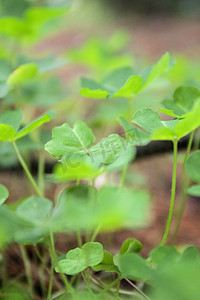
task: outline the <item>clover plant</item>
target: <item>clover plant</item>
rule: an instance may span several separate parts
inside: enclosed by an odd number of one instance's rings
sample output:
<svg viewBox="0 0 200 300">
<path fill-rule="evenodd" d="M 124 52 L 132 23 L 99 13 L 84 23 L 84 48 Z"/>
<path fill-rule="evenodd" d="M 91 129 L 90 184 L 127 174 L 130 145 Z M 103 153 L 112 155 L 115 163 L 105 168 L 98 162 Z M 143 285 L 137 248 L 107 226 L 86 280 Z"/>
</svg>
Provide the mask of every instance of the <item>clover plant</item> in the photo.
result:
<svg viewBox="0 0 200 300">
<path fill-rule="evenodd" d="M 5 50 L 8 40 L 15 43 L 12 51 L 0 51 L 0 96 L 2 100 L 2 112 L 0 116 L 0 162 L 8 159 L 12 165 L 14 151 L 35 192 L 11 204 L 7 185 L 0 184 L 0 246 L 2 263 L 6 260 L 6 247 L 13 243 L 19 246 L 27 280 L 26 292 L 19 285 L 12 287 L 2 264 L 2 294 L 15 299 L 36 299 L 36 284 L 33 279 L 32 263 L 27 246 L 29 246 L 38 265 L 39 284 L 43 293 L 43 299 L 140 299 L 163 300 L 171 298 L 175 300 L 192 299 L 197 300 L 200 296 L 198 279 L 200 274 L 200 263 L 199 250 L 194 246 L 180 248 L 167 244 L 171 227 L 176 193 L 178 144 L 183 137 L 190 135 L 182 167 L 182 190 L 178 213 L 173 233 L 173 240 L 175 241 L 186 200 L 187 193 L 194 196 L 200 196 L 200 178 L 199 173 L 200 153 L 196 145 L 196 151 L 190 155 L 193 143 L 198 144 L 197 132 L 200 125 L 200 90 L 192 86 L 181 86 L 175 89 L 172 99 L 163 99 L 162 117 L 149 107 L 133 112 L 131 99 L 171 67 L 172 62 L 168 53 L 164 54 L 156 64 L 140 72 L 136 72 L 132 67 L 132 58 L 128 55 L 120 55 L 127 38 L 120 33 L 104 43 L 97 39 L 90 40 L 79 50 L 72 50 L 67 55 L 72 62 L 82 63 L 93 69 L 98 80 L 82 78 L 80 94 L 87 98 L 126 98 L 129 103 L 126 118 L 122 113 L 116 121 L 124 130 L 123 135 L 117 130 L 99 135 L 82 120 L 71 121 L 70 116 L 59 121 L 52 130 L 52 137 L 41 140 L 41 126 L 54 118 L 55 112 L 50 110 L 30 122 L 31 116 L 38 114 L 38 107 L 48 107 L 65 97 L 64 91 L 60 89 L 59 83 L 47 75 L 50 70 L 67 64 L 66 60 L 52 57 L 42 58 L 28 58 L 14 48 L 32 45 L 58 24 L 58 20 L 68 12 L 69 5 L 31 5 L 30 2 L 22 1 L 22 6 L 7 15 L 5 6 L 0 7 L 0 30 Z M 155 140 L 172 141 L 174 153 L 170 207 L 165 231 L 160 243 L 144 259 L 142 243 L 132 236 L 124 241 L 117 252 L 102 243 L 100 237 L 120 230 L 145 229 L 148 236 L 148 226 L 151 221 L 151 207 L 150 194 L 147 189 L 127 186 L 126 173 L 130 163 L 134 162 L 137 152 L 137 146 L 144 146 Z M 67 237 L 71 234 L 77 235 L 77 245 L 60 252 L 56 243 L 57 233 Z M 38 180 L 32 172 L 27 159 L 32 149 L 40 150 Z M 46 197 L 47 185 L 57 186 L 59 192 Z M 54 163 L 53 171 L 45 174 L 45 159 Z M 116 171 L 122 177 L 113 184 L 109 176 Z M 97 182 L 103 175 L 107 183 L 98 188 Z M 185 172 L 196 184 L 191 186 Z M 132 289 L 124 289 L 123 282 L 129 284 Z M 21 112 L 22 106 L 25 102 L 31 102 Z M 28 154 L 25 159 L 21 153 L 25 149 Z"/>
</svg>

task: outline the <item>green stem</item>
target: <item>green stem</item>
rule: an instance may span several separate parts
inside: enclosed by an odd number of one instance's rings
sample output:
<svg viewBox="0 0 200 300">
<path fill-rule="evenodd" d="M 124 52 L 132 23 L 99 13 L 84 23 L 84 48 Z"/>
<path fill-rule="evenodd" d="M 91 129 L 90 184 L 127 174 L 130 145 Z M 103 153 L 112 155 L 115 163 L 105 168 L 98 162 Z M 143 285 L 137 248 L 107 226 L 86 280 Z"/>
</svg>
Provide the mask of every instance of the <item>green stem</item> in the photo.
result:
<svg viewBox="0 0 200 300">
<path fill-rule="evenodd" d="M 170 229 L 172 221 L 173 212 L 175 199 L 176 188 L 176 184 L 177 168 L 177 157 L 178 145 L 178 141 L 176 140 L 174 140 L 173 145 L 174 153 L 173 168 L 172 183 L 171 196 L 169 212 L 166 227 L 165 232 L 162 240 L 160 245 L 163 246 L 166 244 Z"/>
<path fill-rule="evenodd" d="M 88 282 L 87 278 L 84 273 L 85 272 L 81 272 L 81 274 L 83 278 L 89 292 L 93 295 L 94 295 L 94 294 L 91 287 L 89 282 Z"/>
<path fill-rule="evenodd" d="M 29 287 L 31 298 L 33 295 L 33 285 L 31 273 L 31 266 L 27 255 L 26 248 L 25 249 L 24 245 L 19 245 L 22 257 L 24 264 L 26 274 Z"/>
<path fill-rule="evenodd" d="M 50 253 L 52 261 L 59 270 L 59 273 L 60 277 L 62 280 L 66 288 L 66 290 L 67 290 L 72 294 L 74 294 L 74 291 L 64 274 L 63 275 L 62 270 L 60 270 L 58 262 L 57 255 L 55 250 L 54 241 L 53 233 L 51 231 L 50 234 Z"/>
<path fill-rule="evenodd" d="M 99 294 L 100 297 L 108 291 L 114 286 L 118 284 L 118 282 L 122 279 L 118 277 L 118 278 L 105 287 L 104 290 L 102 290 Z"/>
<path fill-rule="evenodd" d="M 199 127 L 196 131 L 195 137 L 194 140 L 194 148 L 193 146 L 194 151 L 198 150 L 199 149 L 200 141 L 200 132 Z"/>
<path fill-rule="evenodd" d="M 185 206 L 187 199 L 187 192 L 188 184 L 186 178 L 186 163 L 190 153 L 194 136 L 194 131 L 193 131 L 190 136 L 189 141 L 187 147 L 186 153 L 184 158 L 184 162 L 183 162 L 181 179 L 182 185 L 181 194 L 181 198 L 180 203 L 178 209 L 177 217 L 175 227 L 173 232 L 172 239 L 173 243 L 175 243 L 176 239 L 179 229 Z"/>
<path fill-rule="evenodd" d="M 119 274 L 118 278 L 119 280 L 117 284 L 116 291 L 116 298 L 119 299 L 119 293 L 120 287 L 121 277 Z"/>
<path fill-rule="evenodd" d="M 120 187 L 123 187 L 125 182 L 127 172 L 128 166 L 129 165 L 125 165 L 123 168 L 121 176 L 120 185 Z"/>
<path fill-rule="evenodd" d="M 99 224 L 92 235 L 92 236 L 90 241 L 93 242 L 94 242 L 101 228 L 101 225 L 103 224 Z"/>
<path fill-rule="evenodd" d="M 43 195 L 44 193 L 44 189 L 45 191 L 44 184 L 44 180 L 45 164 L 45 156 L 44 151 L 41 151 L 39 158 L 38 169 L 38 184 L 39 190 L 40 190 Z"/>
<path fill-rule="evenodd" d="M 42 194 L 37 185 L 28 168 L 23 158 L 20 153 L 16 144 L 14 140 L 12 143 L 17 156 L 29 180 L 37 193 L 39 197 L 42 197 Z"/>
<path fill-rule="evenodd" d="M 53 283 L 54 272 L 54 268 L 53 264 L 51 264 L 51 268 L 50 275 L 49 284 L 48 291 L 47 300 L 50 300 L 51 298 Z"/>
</svg>

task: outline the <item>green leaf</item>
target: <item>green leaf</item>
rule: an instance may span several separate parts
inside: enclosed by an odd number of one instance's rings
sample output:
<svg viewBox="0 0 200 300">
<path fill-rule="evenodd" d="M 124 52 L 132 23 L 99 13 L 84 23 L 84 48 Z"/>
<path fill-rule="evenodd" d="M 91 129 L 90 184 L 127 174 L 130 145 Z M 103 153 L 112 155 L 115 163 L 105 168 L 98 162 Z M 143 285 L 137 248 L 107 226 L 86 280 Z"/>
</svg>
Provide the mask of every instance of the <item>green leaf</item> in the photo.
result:
<svg viewBox="0 0 200 300">
<path fill-rule="evenodd" d="M 168 68 L 170 60 L 170 56 L 167 52 L 160 60 L 159 62 L 152 67 L 147 71 L 145 72 L 144 76 L 134 74 L 133 68 L 127 67 L 123 67 L 116 70 L 107 75 L 100 83 L 87 79 L 82 79 L 82 88 L 80 94 L 85 97 L 92 98 L 103 98 L 124 97 L 129 98 L 136 94 L 164 72 Z"/>
<path fill-rule="evenodd" d="M 104 90 L 104 89 L 103 85 L 99 84 L 92 80 L 84 78 L 83 77 L 81 81 L 82 87 L 80 93 L 83 97 L 92 98 L 107 98 L 109 95 L 108 91 Z"/>
<path fill-rule="evenodd" d="M 125 46 L 124 44 L 127 39 L 127 33 L 116 32 L 113 36 L 106 40 L 102 39 L 93 38 L 86 41 L 86 42 L 82 47 L 77 50 L 77 48 L 72 50 L 68 53 L 70 60 L 75 63 L 80 63 L 85 65 L 93 69 L 101 75 L 106 72 L 110 71 L 126 66 L 132 65 L 133 59 L 130 55 L 124 54 L 121 53 L 121 48 Z"/>
<path fill-rule="evenodd" d="M 102 261 L 97 265 L 92 267 L 92 269 L 96 272 L 100 271 L 111 272 L 115 272 L 119 273 L 119 271 L 118 267 L 114 265 L 113 258 L 113 257 L 109 252 L 105 251 L 104 252 L 104 256 Z"/>
<path fill-rule="evenodd" d="M 97 265 L 102 261 L 104 256 L 103 247 L 100 243 L 94 242 L 89 242 L 85 244 L 80 248 L 82 249 L 78 248 L 71 250 L 66 254 L 66 258 L 58 262 L 58 267 L 55 268 L 56 272 L 60 272 L 65 273 L 69 275 L 73 275 L 77 274 L 85 269 L 90 266 L 91 267 Z"/>
<path fill-rule="evenodd" d="M 29 133 L 39 127 L 43 124 L 50 121 L 53 117 L 55 113 L 54 111 L 50 111 L 46 113 L 42 116 L 33 121 L 29 124 L 23 128 L 19 130 L 22 120 L 22 112 L 19 110 L 7 110 L 1 114 L 0 117 L 0 141 L 14 141 L 20 138 L 21 138 Z"/>
<path fill-rule="evenodd" d="M 114 262 L 119 268 L 123 276 L 132 279 L 139 279 L 145 281 L 150 281 L 152 280 L 153 272 L 151 268 L 148 265 L 145 259 L 138 255 L 134 253 L 126 253 L 124 254 L 119 254 L 114 257 Z"/>
<path fill-rule="evenodd" d="M 120 254 L 129 253 L 133 252 L 136 253 L 141 252 L 143 247 L 141 243 L 137 240 L 133 238 L 128 238 L 130 239 L 125 240 L 120 249 Z"/>
<path fill-rule="evenodd" d="M 22 218 L 23 219 L 33 223 L 34 224 L 38 224 L 46 222 L 50 216 L 50 215 L 53 205 L 51 201 L 45 198 L 43 198 L 35 196 L 30 196 L 32 197 L 27 198 L 17 207 L 16 214 Z"/>
<path fill-rule="evenodd" d="M 35 244 L 36 243 L 43 237 L 48 234 L 48 226 L 44 226 L 44 224 L 41 224 L 41 226 L 35 225 L 34 224 L 23 217 L 23 218 L 18 215 L 4 204 L 4 205 L 0 206 L 0 219 L 1 225 L 5 227 L 8 231 L 9 236 L 8 238 L 8 242 L 17 242 L 21 244 L 27 243 L 31 243 Z"/>
<path fill-rule="evenodd" d="M 145 191 L 123 188 L 112 186 L 105 186 L 98 191 L 91 187 L 82 185 L 82 186 L 70 188 L 64 191 L 57 206 L 55 208 L 51 220 L 52 228 L 57 232 L 64 232 L 68 231 L 75 232 L 77 229 L 82 230 L 92 230 L 101 224 L 101 231 L 113 231 L 125 228 L 140 228 L 147 225 L 149 220 L 149 215 L 150 203 L 149 194 Z"/>
<path fill-rule="evenodd" d="M 133 119 L 132 123 L 133 123 L 139 126 L 146 131 L 150 133 L 153 133 L 154 131 L 163 127 L 164 129 L 164 125 L 162 123 L 158 114 L 150 109 L 144 109 L 135 113 Z"/>
<path fill-rule="evenodd" d="M 134 117 L 132 122 L 151 134 L 150 138 L 153 140 L 172 140 L 170 141 L 178 140 L 193 131 L 200 126 L 200 117 L 199 119 L 200 111 L 200 99 L 195 105 L 192 111 L 186 115 L 183 119 L 175 119 L 167 121 L 161 121 L 159 115 L 150 109 L 144 109 L 135 113 Z"/>
<path fill-rule="evenodd" d="M 25 82 L 35 77 L 38 73 L 38 68 L 37 64 L 33 63 L 29 63 L 20 66 L 9 76 L 7 80 L 7 84 L 11 86 L 17 86 L 24 83 Z"/>
<path fill-rule="evenodd" d="M 200 183 L 200 175 L 199 171 L 200 169 L 200 150 L 199 150 L 197 151 L 196 151 L 190 155 L 186 163 L 186 168 L 188 176 L 193 180 L 199 183 Z"/>
<path fill-rule="evenodd" d="M 46 113 L 40 117 L 36 119 L 23 128 L 19 130 L 15 136 L 15 140 L 16 140 L 28 134 L 42 125 L 47 122 L 51 121 L 55 114 L 55 110 L 54 112 L 53 110 Z"/>
<path fill-rule="evenodd" d="M 94 142 L 95 138 L 90 128 L 88 128 L 86 124 L 84 122 L 78 121 L 74 124 L 73 130 L 67 123 L 66 123 L 61 126 L 56 127 L 53 129 L 52 136 L 52 140 L 45 145 L 45 149 L 55 157 L 60 158 L 65 156 L 72 152 L 76 152 L 75 151 L 79 152 L 83 150 L 87 153 L 88 152 L 87 148 L 91 146 Z"/>
<path fill-rule="evenodd" d="M 104 256 L 103 251 L 103 247 L 100 243 L 96 242 L 89 242 L 85 244 L 84 244 L 81 249 L 81 260 L 88 266 L 94 266 L 98 264 L 102 261 Z"/>
<path fill-rule="evenodd" d="M 22 120 L 23 116 L 21 111 L 19 110 L 5 110 L 0 116 L 0 124 L 5 124 L 13 127 L 16 133 L 18 131 L 22 122 Z"/>
<path fill-rule="evenodd" d="M 85 123 L 79 121 L 74 124 L 73 130 L 67 123 L 53 129 L 52 140 L 45 145 L 45 149 L 55 157 L 61 159 L 62 164 L 55 167 L 54 172 L 54 179 L 57 180 L 88 179 L 94 178 L 103 173 L 104 172 L 111 172 L 123 168 L 124 164 L 128 164 L 134 157 L 136 152 L 135 148 L 118 135 L 114 134 L 102 139 L 100 142 L 93 146 L 95 138 L 91 130 Z"/>
<path fill-rule="evenodd" d="M 149 211 L 148 213 L 149 205 L 149 196 L 146 191 L 134 190 L 126 188 L 122 188 L 114 186 L 103 186 L 98 193 L 96 218 L 97 224 L 102 223 L 101 230 L 116 230 L 122 228 L 133 228 L 142 227 L 149 222 L 149 218 Z M 124 203 L 124 198 L 126 200 Z"/>
<path fill-rule="evenodd" d="M 179 117 L 183 116 L 192 110 L 196 102 L 200 96 L 200 90 L 196 88 L 192 87 L 184 86 L 180 86 L 182 87 L 177 88 L 174 93 L 173 96 L 173 100 L 164 100 L 162 103 L 165 107 L 168 110 L 160 110 L 167 114 L 171 116 Z"/>
<path fill-rule="evenodd" d="M 191 187 L 187 189 L 187 193 L 192 196 L 199 197 L 200 197 L 200 185 L 195 185 L 191 186 Z"/>
<path fill-rule="evenodd" d="M 169 66 L 170 62 L 170 57 L 169 53 L 165 53 L 158 62 L 147 70 L 145 72 L 144 77 L 143 75 L 144 81 L 144 87 L 146 86 L 158 77 L 163 73 L 164 73 Z"/>
<path fill-rule="evenodd" d="M 81 250 L 80 248 L 76 248 L 74 249 L 69 251 L 67 254 L 65 259 L 61 260 L 58 262 L 58 266 L 55 268 L 56 272 L 60 273 L 64 273 L 69 275 L 73 275 L 77 274 L 81 272 L 88 267 L 87 266 L 84 262 L 85 261 L 81 261 Z"/>
<path fill-rule="evenodd" d="M 200 269 L 200 265 L 199 260 L 197 264 L 196 260 L 192 261 L 189 261 L 178 264 L 169 264 L 163 268 L 157 270 L 154 279 L 154 285 L 156 288 L 152 291 L 150 296 L 152 300 L 166 300 L 170 299 L 179 300 L 188 299 L 197 300 L 200 298 L 199 283 Z"/>
<path fill-rule="evenodd" d="M 190 246 L 188 247 L 184 250 L 184 251 L 181 256 L 180 263 L 187 262 L 191 261 L 190 262 L 192 263 L 196 261 L 198 263 L 200 262 L 200 258 L 199 249 L 195 246 Z"/>
<path fill-rule="evenodd" d="M 153 264 L 161 266 L 159 265 L 163 264 L 161 265 L 173 264 L 177 262 L 180 258 L 180 252 L 179 254 L 174 246 L 160 246 L 155 248 L 151 251 L 150 256 L 151 260 Z"/>
<path fill-rule="evenodd" d="M 11 126 L 4 124 L 0 124 L 0 141 L 8 141 L 13 140 L 13 139 L 15 136 L 15 129 Z"/>
<path fill-rule="evenodd" d="M 0 205 L 4 203 L 8 197 L 9 195 L 9 193 L 7 189 L 4 185 L 0 184 Z"/>
</svg>

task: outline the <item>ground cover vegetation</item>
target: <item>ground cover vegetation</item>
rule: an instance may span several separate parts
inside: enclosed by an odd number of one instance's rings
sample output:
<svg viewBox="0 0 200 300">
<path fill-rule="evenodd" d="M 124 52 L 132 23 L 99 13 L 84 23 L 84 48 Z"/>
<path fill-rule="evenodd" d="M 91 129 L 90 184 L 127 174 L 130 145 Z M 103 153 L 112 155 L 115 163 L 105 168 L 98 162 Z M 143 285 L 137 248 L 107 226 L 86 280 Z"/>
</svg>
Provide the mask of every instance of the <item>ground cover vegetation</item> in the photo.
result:
<svg viewBox="0 0 200 300">
<path fill-rule="evenodd" d="M 198 70 L 193 68 L 187 60 L 172 57 L 167 52 L 156 62 L 146 67 L 134 65 L 134 59 L 130 54 L 122 53 L 127 41 L 127 34 L 120 31 L 107 40 L 90 38 L 81 48 L 64 51 L 60 57 L 46 55 L 39 57 L 30 51 L 52 31 L 60 30 L 64 21 L 69 15 L 72 4 L 65 1 L 57 3 L 53 1 L 24 1 L 17 6 L 11 1 L 0 1 L 0 32 L 1 36 L 0 59 L 0 93 L 1 103 L 0 126 L 0 166 L 5 169 L 20 164 L 27 178 L 27 184 L 30 188 L 30 193 L 24 197 L 8 201 L 9 191 L 4 184 L 0 184 L 0 265 L 1 269 L 0 282 L 0 299 L 147 299 L 156 300 L 175 299 L 199 299 L 200 257 L 198 248 L 192 245 L 181 247 L 176 246 L 176 239 L 188 194 L 200 198 L 200 159 L 199 142 L 200 112 L 200 90 L 198 86 Z M 129 167 L 134 162 L 138 146 L 144 146 L 153 141 L 170 141 L 173 145 L 173 163 L 171 189 L 171 199 L 166 199 L 169 203 L 169 211 L 164 232 L 157 246 L 145 258 L 141 253 L 143 246 L 140 241 L 131 236 L 122 243 L 119 253 L 113 253 L 98 241 L 98 235 L 125 229 L 146 228 L 147 235 L 152 213 L 151 206 L 152 201 L 150 192 L 145 187 L 129 186 L 126 181 Z M 67 68 L 71 64 L 85 65 L 91 71 L 80 79 L 80 89 L 74 82 L 75 90 L 66 89 L 59 78 L 54 76 L 52 70 L 57 70 L 62 67 Z M 182 154 L 181 197 L 174 227 L 172 223 L 176 193 L 178 150 L 179 140 L 188 136 L 187 150 Z M 7 249 L 13 244 L 20 249 L 25 275 L 9 276 Z M 68 251 L 61 253 L 56 249 L 56 241 L 58 234 L 67 237 L 72 234 L 77 235 L 77 246 Z M 159 103 L 151 103 L 156 92 L 161 90 L 165 92 L 169 87 L 172 91 L 161 98 Z M 37 262 L 37 271 L 39 275 L 39 289 L 35 283 L 33 277 L 32 262 L 35 258 Z M 59 192 L 47 199 L 46 190 L 48 185 L 55 185 Z M 38 174 L 31 172 L 31 162 L 34 154 L 38 165 Z M 51 173 L 45 174 L 45 164 L 47 160 L 54 165 Z M 106 178 L 106 183 L 99 188 L 96 183 L 102 176 Z M 109 181 L 109 174 L 115 174 L 117 179 L 115 183 Z M 88 107 L 84 104 L 89 102 L 90 116 L 87 120 Z M 96 104 L 91 114 L 91 102 Z M 81 109 L 76 106 L 76 96 Z M 149 95 L 150 100 L 142 102 Z M 195 80 L 190 81 L 195 72 Z M 140 101 L 139 109 L 135 102 Z M 109 127 L 109 134 L 104 130 Z"/>
</svg>

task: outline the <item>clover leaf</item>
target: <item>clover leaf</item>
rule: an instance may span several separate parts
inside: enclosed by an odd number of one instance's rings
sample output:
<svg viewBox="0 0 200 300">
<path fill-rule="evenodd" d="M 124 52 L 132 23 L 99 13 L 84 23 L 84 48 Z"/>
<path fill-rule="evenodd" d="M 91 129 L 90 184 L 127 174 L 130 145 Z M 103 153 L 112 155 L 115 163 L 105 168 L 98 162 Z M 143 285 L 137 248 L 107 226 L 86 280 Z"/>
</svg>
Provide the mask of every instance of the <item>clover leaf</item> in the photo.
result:
<svg viewBox="0 0 200 300">
<path fill-rule="evenodd" d="M 129 98 L 133 95 L 136 94 L 164 72 L 169 66 L 170 61 L 170 57 L 167 52 L 156 64 L 147 70 L 146 70 L 140 75 L 136 75 L 133 69 L 129 67 L 123 67 L 116 70 L 111 73 L 104 78 L 101 83 L 96 82 L 92 80 L 84 78 L 82 80 L 82 89 L 80 90 L 80 94 L 85 97 L 90 98 L 103 98 L 124 97 Z"/>
<path fill-rule="evenodd" d="M 7 110 L 0 115 L 0 141 L 14 141 L 19 139 L 28 134 L 39 127 L 45 123 L 50 121 L 54 116 L 54 111 L 50 111 L 44 114 L 30 123 L 26 126 L 19 129 L 22 121 L 22 115 L 21 111 L 17 110 L 11 111 L 13 110 Z"/>
<path fill-rule="evenodd" d="M 50 216 L 51 211 L 53 206 L 52 202 L 48 199 L 35 196 L 32 196 L 27 198 L 21 202 L 19 206 L 17 207 L 16 214 L 25 220 L 26 220 L 33 223 L 34 224 L 40 224 L 45 222 Z"/>
<path fill-rule="evenodd" d="M 84 122 L 79 121 L 75 123 L 73 129 L 66 123 L 53 129 L 52 140 L 45 145 L 45 149 L 55 157 L 60 159 L 61 164 L 57 165 L 54 170 L 54 180 L 90 179 L 94 178 L 104 172 L 109 172 L 121 169 L 125 163 L 127 164 L 135 157 L 135 148 L 118 135 L 116 134 L 112 134 L 108 137 L 104 138 L 95 145 L 93 145 L 95 138 L 91 130 Z"/>
<path fill-rule="evenodd" d="M 92 269 L 96 272 L 101 271 L 110 272 L 114 272 L 119 273 L 119 271 L 118 267 L 114 265 L 113 256 L 109 252 L 105 251 L 104 252 L 104 256 L 102 261 L 97 265 L 92 267 Z"/>
<path fill-rule="evenodd" d="M 95 137 L 92 132 L 90 128 L 89 129 L 85 123 L 81 121 L 77 121 L 74 125 L 73 129 L 66 123 L 60 126 L 54 128 L 52 132 L 52 140 L 45 145 L 45 149 L 55 157 L 60 158 L 65 156 L 72 152 L 76 152 L 83 151 L 88 152 L 87 148 L 91 146 L 94 142 L 95 141 Z"/>
<path fill-rule="evenodd" d="M 58 264 L 55 269 L 57 273 L 64 273 L 68 275 L 74 275 L 79 273 L 86 269 L 88 267 L 92 267 L 97 265 L 102 261 L 104 256 L 103 247 L 100 243 L 94 242 L 88 242 L 81 247 L 83 248 L 76 248 L 68 252 L 65 259 L 59 261 Z"/>
<path fill-rule="evenodd" d="M 139 126 L 144 130 L 151 134 L 151 139 L 154 140 L 172 140 L 170 141 L 178 140 L 193 131 L 200 126 L 200 117 L 199 119 L 200 111 L 200 100 L 195 103 L 195 104 L 192 110 L 182 119 L 175 119 L 167 121 L 161 121 L 159 114 L 150 109 L 144 109 L 135 113 L 132 123 L 133 123 Z"/>
<path fill-rule="evenodd" d="M 8 197 L 9 195 L 9 193 L 7 189 L 4 185 L 0 184 L 0 205 L 4 203 Z"/>
<path fill-rule="evenodd" d="M 173 98 L 172 100 L 163 100 L 162 104 L 165 108 L 166 109 L 161 109 L 159 110 L 166 114 L 173 117 L 181 117 L 185 115 L 192 110 L 193 107 L 195 103 L 200 97 L 200 90 L 194 87 L 184 86 L 182 86 L 178 88 L 174 91 Z"/>
<path fill-rule="evenodd" d="M 149 195 L 147 192 L 139 190 L 109 186 L 105 186 L 98 191 L 90 186 L 82 185 L 83 186 L 74 187 L 67 189 L 63 192 L 59 201 L 53 212 L 51 222 L 52 220 L 52 227 L 55 231 L 60 232 L 82 230 L 89 229 L 87 230 L 92 230 L 101 224 L 101 231 L 114 231 L 123 228 L 136 228 L 145 226 L 149 220 L 149 211 L 150 203 Z M 79 222 L 76 222 L 78 218 Z"/>
<path fill-rule="evenodd" d="M 190 155 L 186 163 L 186 167 L 187 173 L 190 178 L 191 179 L 198 183 L 197 185 L 194 185 L 189 188 L 187 192 L 191 195 L 194 196 L 200 196 L 200 176 L 199 172 L 200 166 L 200 150 L 198 150 Z"/>
<path fill-rule="evenodd" d="M 130 239 L 125 240 L 122 245 L 120 249 L 120 254 L 128 253 L 132 253 L 132 252 L 136 253 L 141 252 L 143 247 L 141 243 L 137 240 L 133 238 L 128 238 Z"/>
<path fill-rule="evenodd" d="M 114 256 L 114 262 L 115 264 L 119 269 L 123 277 L 126 277 L 132 279 L 139 279 L 145 281 L 152 281 L 153 275 L 154 274 L 152 269 L 151 268 L 148 264 L 146 260 L 137 254 L 135 253 L 126 253 L 122 254 L 118 254 Z"/>
</svg>

